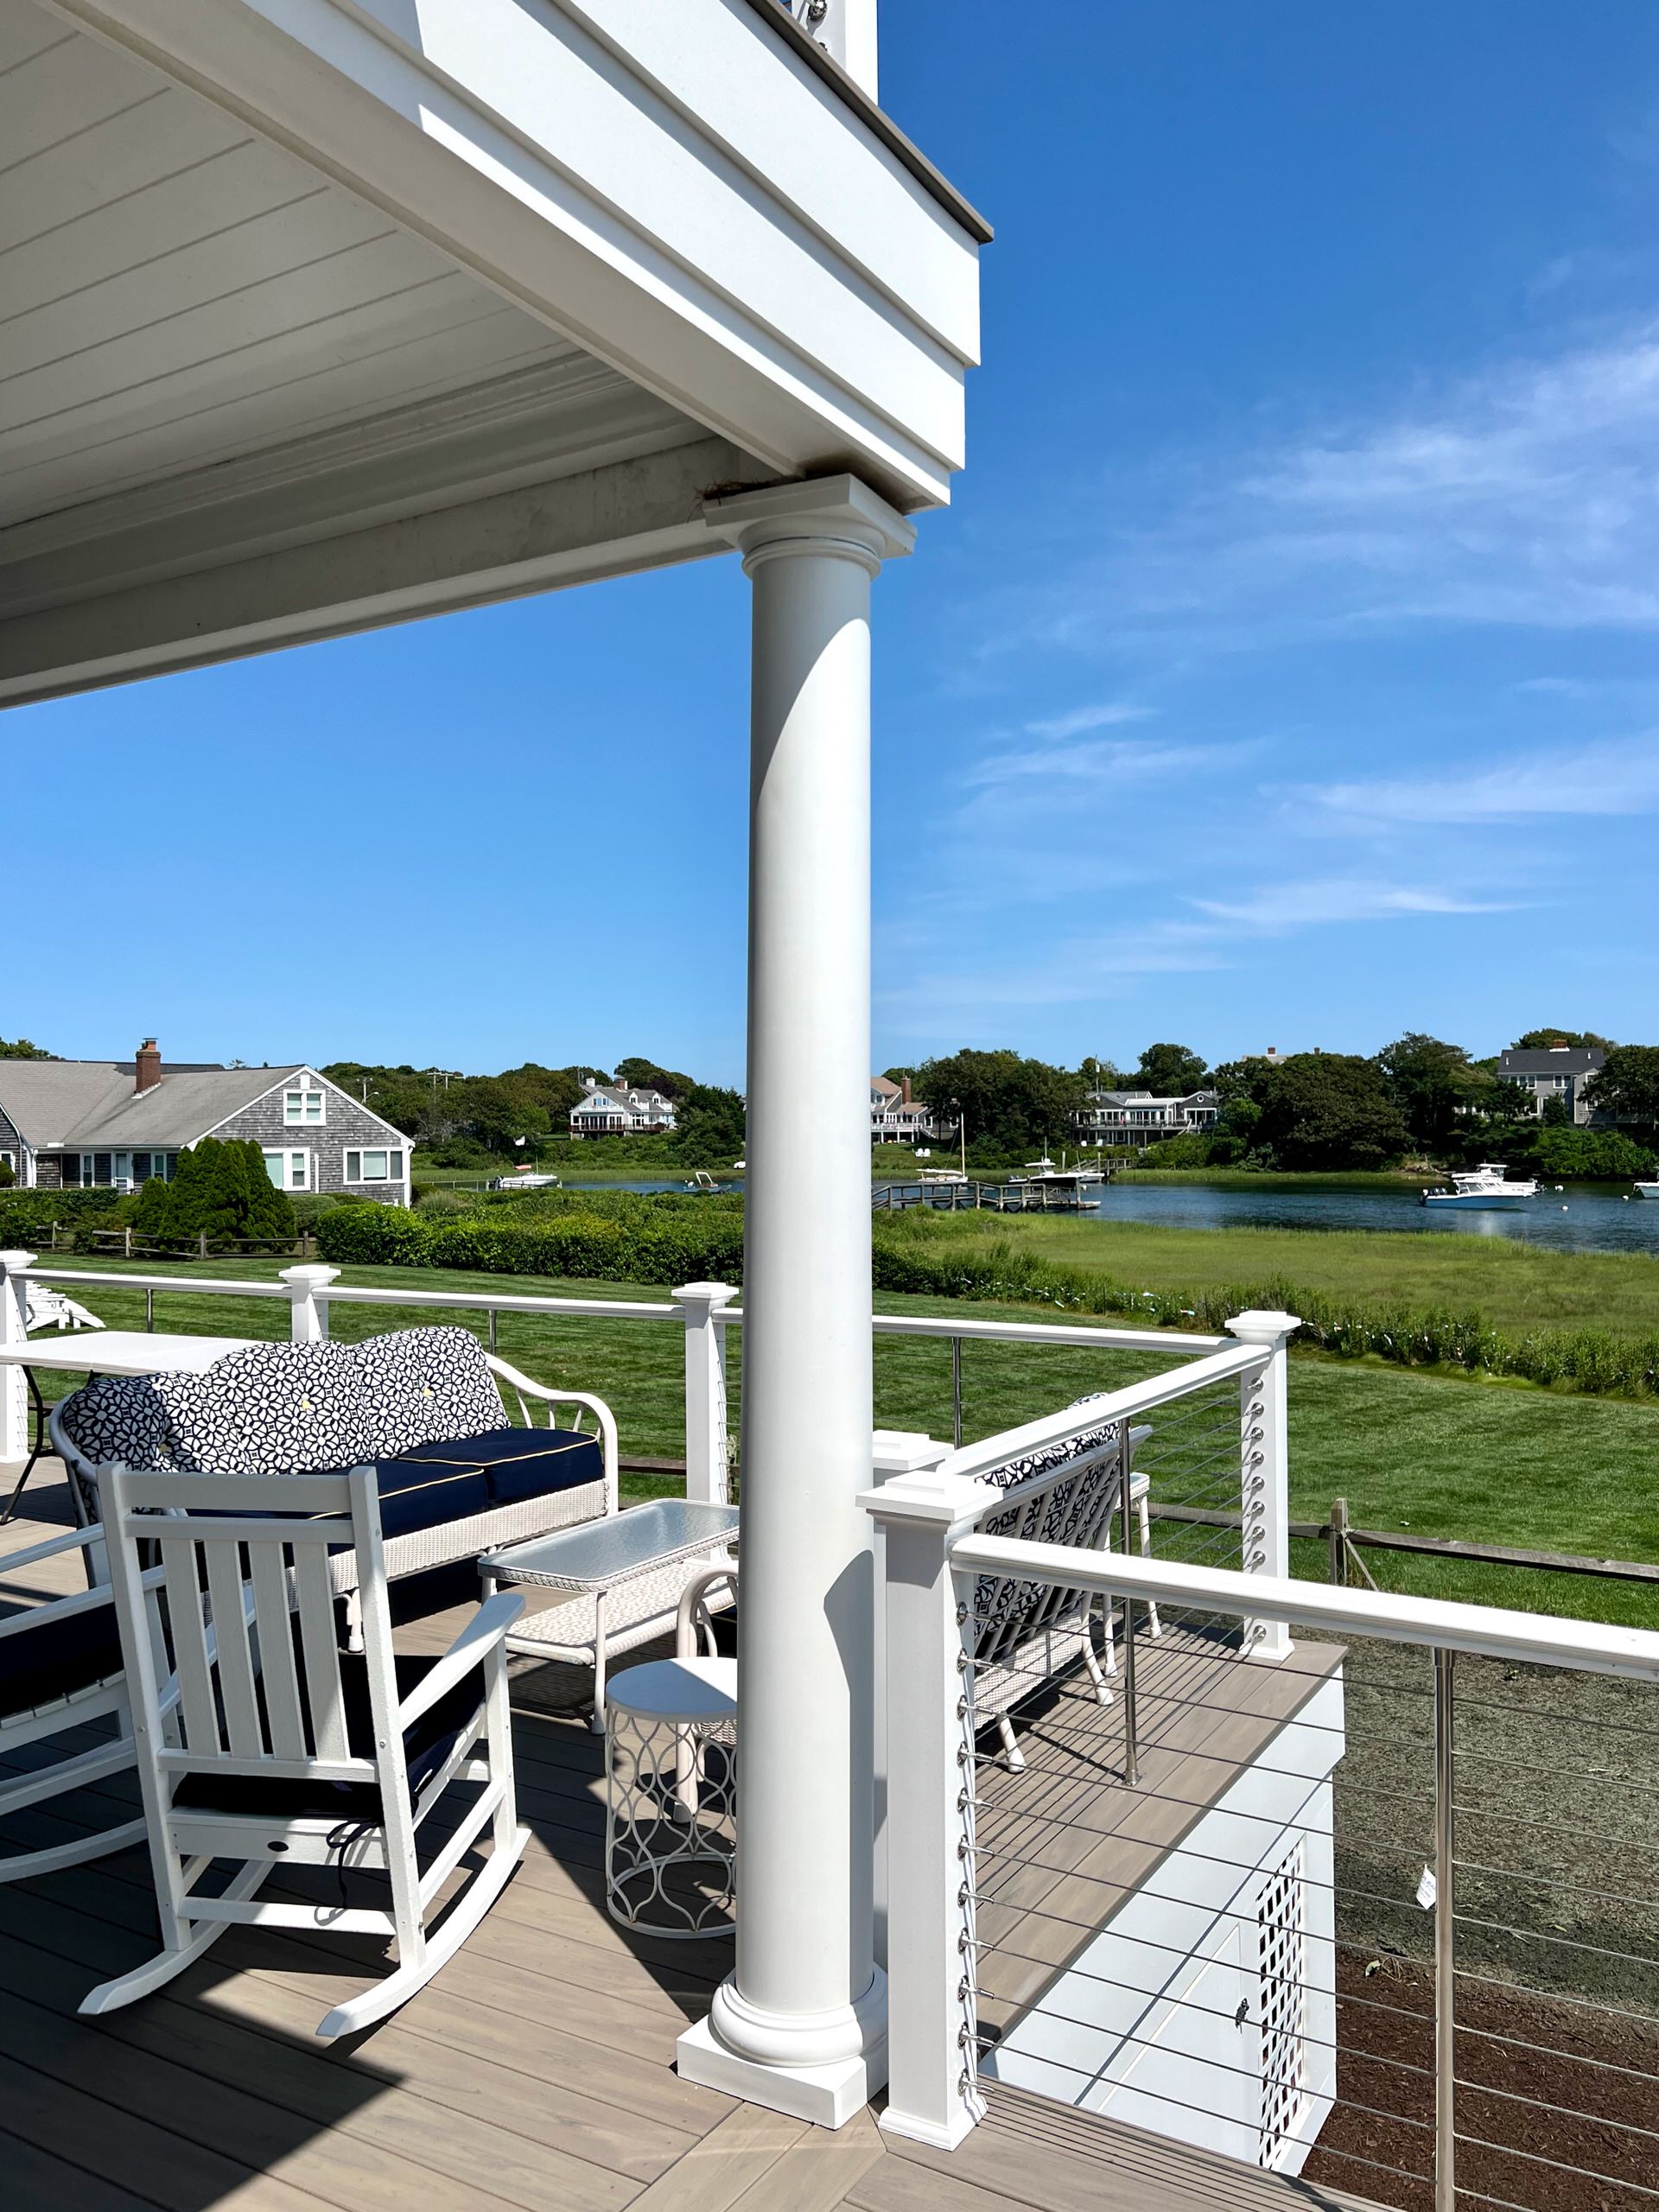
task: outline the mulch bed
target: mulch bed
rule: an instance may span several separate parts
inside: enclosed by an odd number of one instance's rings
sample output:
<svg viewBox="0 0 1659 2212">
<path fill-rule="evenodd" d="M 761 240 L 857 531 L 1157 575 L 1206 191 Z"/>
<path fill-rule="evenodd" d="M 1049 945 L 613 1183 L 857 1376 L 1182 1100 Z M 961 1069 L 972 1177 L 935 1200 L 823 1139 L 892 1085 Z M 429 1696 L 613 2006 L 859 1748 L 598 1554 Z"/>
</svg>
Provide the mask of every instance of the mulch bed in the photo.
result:
<svg viewBox="0 0 1659 2212">
<path fill-rule="evenodd" d="M 1459 1980 L 1458 2003 L 1458 2202 L 1471 2212 L 1494 2202 L 1535 2212 L 1653 2212 L 1659 2204 L 1659 2023 L 1618 2016 L 1584 2005 L 1465 1977 Z M 1421 1962 L 1343 1954 L 1338 1962 L 1338 2101 L 1303 2170 L 1303 2180 L 1342 2189 L 1406 2212 L 1433 2212 L 1432 2171 L 1434 2104 L 1432 1973 Z"/>
</svg>

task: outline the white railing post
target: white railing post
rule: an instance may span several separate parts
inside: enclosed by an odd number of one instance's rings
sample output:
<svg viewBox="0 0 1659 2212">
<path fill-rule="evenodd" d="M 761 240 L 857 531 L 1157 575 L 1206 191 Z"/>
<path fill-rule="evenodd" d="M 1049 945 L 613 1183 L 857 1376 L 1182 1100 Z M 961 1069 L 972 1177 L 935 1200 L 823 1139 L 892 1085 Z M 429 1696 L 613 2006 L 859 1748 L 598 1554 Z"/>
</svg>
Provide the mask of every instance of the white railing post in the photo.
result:
<svg viewBox="0 0 1659 2212">
<path fill-rule="evenodd" d="M 682 1287 L 673 1294 L 683 1316 L 684 1340 L 686 1470 L 685 1497 L 690 1501 L 723 1503 L 729 1502 L 729 1468 L 725 1331 L 721 1313 L 738 1294 L 733 1287 L 716 1282 L 699 1282 Z"/>
<path fill-rule="evenodd" d="M 279 1271 L 279 1279 L 287 1285 L 291 1303 L 290 1337 L 294 1343 L 321 1343 L 329 1339 L 328 1310 L 326 1294 L 327 1286 L 338 1279 L 340 1269 L 321 1264 L 301 1264 Z"/>
<path fill-rule="evenodd" d="M 26 1459 L 29 1450 L 27 1386 L 22 1369 L 9 1363 L 0 1369 L 0 1463 Z M 20 1271 L 32 1265 L 36 1255 L 23 1249 L 0 1250 L 0 1344 L 10 1344 L 26 1343 L 28 1286 Z"/>
<path fill-rule="evenodd" d="M 1287 1340 L 1300 1325 L 1300 1318 L 1283 1312 L 1250 1311 L 1228 1320 L 1226 1331 L 1242 1342 L 1263 1348 L 1263 1364 L 1240 1377 L 1241 1446 L 1242 1565 L 1245 1573 L 1281 1578 L 1288 1577 L 1288 1461 L 1287 1414 Z M 1244 1624 L 1245 1655 L 1259 1660 L 1282 1660 L 1293 1648 L 1287 1624 L 1248 1618 Z"/>
<path fill-rule="evenodd" d="M 878 1521 L 873 1546 L 875 1602 L 874 1622 L 874 1829 L 873 1880 L 874 1955 L 877 1965 L 886 1970 L 888 1910 L 887 1757 L 885 1578 L 886 1533 Z M 872 1469 L 874 1484 L 879 1487 L 898 1476 L 931 1472 L 949 1456 L 950 1447 L 921 1433 L 877 1430 L 872 1437 Z"/>
<path fill-rule="evenodd" d="M 982 2116 L 975 2035 L 972 1825 L 975 1781 L 969 1624 L 949 1560 L 951 1542 L 1001 1498 L 994 1485 L 931 1471 L 896 1475 L 861 1499 L 885 1538 L 888 1864 L 888 2104 L 880 2125 L 887 2132 L 948 2150 L 960 2142 Z"/>
</svg>

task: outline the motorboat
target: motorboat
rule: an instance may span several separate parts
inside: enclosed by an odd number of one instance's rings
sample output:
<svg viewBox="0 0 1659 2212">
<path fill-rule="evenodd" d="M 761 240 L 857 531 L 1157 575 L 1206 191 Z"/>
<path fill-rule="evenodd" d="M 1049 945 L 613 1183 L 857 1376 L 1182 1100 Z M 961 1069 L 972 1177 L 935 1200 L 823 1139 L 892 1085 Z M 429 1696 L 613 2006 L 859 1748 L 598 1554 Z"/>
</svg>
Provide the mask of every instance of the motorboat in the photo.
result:
<svg viewBox="0 0 1659 2212">
<path fill-rule="evenodd" d="M 1506 1169 L 1501 1163 L 1484 1163 L 1470 1170 L 1452 1172 L 1451 1190 L 1424 1190 L 1420 1202 L 1426 1207 L 1468 1210 L 1515 1208 L 1536 1197 L 1540 1186 L 1533 1180 L 1508 1181 Z"/>
<path fill-rule="evenodd" d="M 950 1185 L 964 1187 L 970 1179 L 964 1172 L 954 1169 L 930 1169 L 918 1170 L 918 1182 L 931 1186 Z"/>
<path fill-rule="evenodd" d="M 1646 1181 L 1637 1180 L 1635 1185 L 1635 1190 L 1640 1198 L 1649 1199 L 1659 1199 L 1659 1181 Z"/>
<path fill-rule="evenodd" d="M 493 1191 L 517 1191 L 556 1189 L 563 1187 L 559 1175 L 520 1169 L 511 1174 L 498 1176 L 490 1179 L 487 1188 Z"/>
</svg>

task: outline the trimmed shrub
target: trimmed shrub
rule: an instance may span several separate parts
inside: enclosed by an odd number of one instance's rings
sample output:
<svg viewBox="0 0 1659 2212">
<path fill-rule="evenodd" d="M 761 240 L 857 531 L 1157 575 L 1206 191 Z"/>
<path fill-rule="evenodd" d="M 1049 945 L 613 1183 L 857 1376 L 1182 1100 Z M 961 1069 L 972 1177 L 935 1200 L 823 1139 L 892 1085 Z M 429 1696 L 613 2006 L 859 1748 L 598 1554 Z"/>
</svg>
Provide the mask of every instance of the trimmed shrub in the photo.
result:
<svg viewBox="0 0 1659 2212">
<path fill-rule="evenodd" d="M 53 1223 L 68 1228 L 79 1223 L 92 1226 L 101 1217 L 113 1213 L 118 1197 L 113 1190 L 60 1190 L 29 1189 L 0 1191 L 0 1243 L 26 1243 L 48 1230 Z"/>
</svg>

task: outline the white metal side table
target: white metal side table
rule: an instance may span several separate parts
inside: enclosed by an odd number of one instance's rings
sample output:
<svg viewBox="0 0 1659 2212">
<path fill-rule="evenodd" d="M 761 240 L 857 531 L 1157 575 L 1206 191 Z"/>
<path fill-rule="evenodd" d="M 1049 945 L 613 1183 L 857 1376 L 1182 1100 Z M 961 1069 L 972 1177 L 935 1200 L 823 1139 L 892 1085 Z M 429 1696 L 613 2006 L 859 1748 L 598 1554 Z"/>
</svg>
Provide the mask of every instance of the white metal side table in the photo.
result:
<svg viewBox="0 0 1659 2212">
<path fill-rule="evenodd" d="M 606 1694 L 607 1740 L 606 1902 L 617 1923 L 658 1936 L 689 1940 L 730 1934 L 734 1926 L 736 1661 L 721 1656 L 661 1660 L 626 1669 L 611 1680 Z"/>
<path fill-rule="evenodd" d="M 478 1563 L 487 1592 L 500 1585 L 524 1585 L 566 1593 L 561 1601 L 521 1618 L 507 1638 L 508 1651 L 592 1666 L 594 1675 L 594 1727 L 603 1729 L 607 1661 L 674 1630 L 681 1593 L 688 1580 L 735 1547 L 740 1521 L 737 1506 L 664 1498 L 484 1555 Z"/>
</svg>

